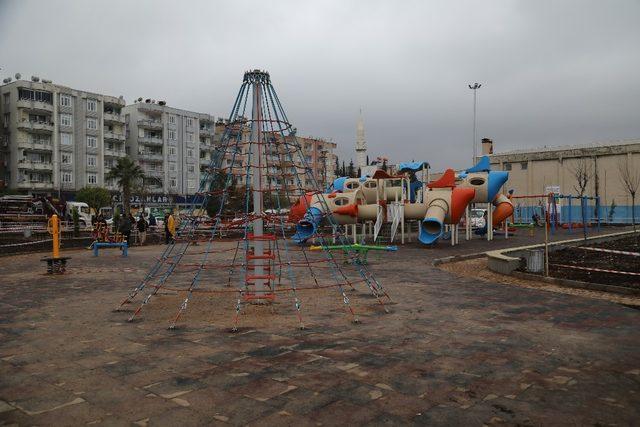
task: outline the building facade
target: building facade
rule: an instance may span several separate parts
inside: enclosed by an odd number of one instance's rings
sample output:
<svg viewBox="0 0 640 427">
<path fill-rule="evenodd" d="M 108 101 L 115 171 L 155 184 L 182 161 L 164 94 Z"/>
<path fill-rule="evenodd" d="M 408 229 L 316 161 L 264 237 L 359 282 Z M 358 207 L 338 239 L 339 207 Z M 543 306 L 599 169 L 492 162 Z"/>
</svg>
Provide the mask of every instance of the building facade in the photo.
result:
<svg viewBox="0 0 640 427">
<path fill-rule="evenodd" d="M 482 145 L 482 153 L 489 156 L 493 169 L 509 171 L 509 177 L 505 190 L 514 189 L 514 195 L 537 195 L 552 192 L 567 195 L 579 196 L 580 188 L 577 176 L 582 170 L 587 177 L 584 195 L 591 197 L 599 196 L 601 208 L 600 217 L 604 220 L 610 219 L 614 222 L 631 222 L 631 196 L 625 188 L 620 170 L 627 167 L 631 173 L 640 174 L 640 139 L 607 142 L 576 146 L 546 147 L 538 149 L 522 150 L 494 153 L 492 140 L 484 139 Z M 539 200 L 534 198 L 517 200 L 518 205 L 529 206 L 539 204 Z M 573 202 L 572 218 L 578 218 L 578 202 Z M 568 215 L 565 211 L 562 216 L 566 219 Z"/>
<path fill-rule="evenodd" d="M 190 196 L 196 193 L 200 187 L 201 170 L 210 163 L 214 145 L 215 121 L 213 116 L 207 114 L 188 111 L 167 106 L 164 102 L 146 101 L 125 106 L 123 110 L 127 130 L 126 135 L 126 147 L 131 158 L 139 162 L 146 176 L 145 183 L 145 190 L 152 194 L 164 194 Z"/>
<path fill-rule="evenodd" d="M 121 111 L 125 104 L 123 98 L 78 90 L 33 77 L 31 81 L 23 80 L 8 82 L 0 87 L 0 115 L 2 122 L 0 133 L 0 180 L 6 188 L 37 194 L 57 194 L 76 191 L 86 186 L 104 186 L 115 191 L 114 186 L 108 186 L 104 179 L 110 165 L 125 154 L 125 123 Z"/>
<path fill-rule="evenodd" d="M 31 194 L 56 195 L 73 198 L 73 193 L 86 186 L 100 186 L 114 192 L 119 190 L 115 181 L 105 178 L 120 158 L 127 156 L 139 163 L 146 176 L 143 192 L 152 195 L 190 196 L 197 192 L 206 169 L 211 164 L 216 146 L 220 145 L 227 123 L 223 120 L 215 120 L 212 115 L 169 107 L 163 102 L 148 100 L 126 105 L 123 98 L 78 90 L 33 77 L 31 81 L 25 80 L 6 82 L 0 88 L 0 187 Z M 309 169 L 318 185 L 324 188 L 335 179 L 336 143 L 319 138 L 297 136 L 297 141 L 301 146 L 303 158 L 295 156 L 280 176 L 273 176 L 273 188 L 286 185 L 311 189 L 315 185 L 306 173 Z M 229 169 L 236 179 L 236 184 L 241 185 L 245 173 L 248 144 L 244 143 L 235 155 L 234 167 Z M 249 141 L 250 129 L 246 123 L 230 130 L 234 139 L 240 132 L 245 143 Z M 222 166 L 231 166 L 235 154 L 227 151 Z M 295 173 L 300 177 L 300 182 L 294 182 Z"/>
<path fill-rule="evenodd" d="M 271 146 L 265 153 L 267 164 L 272 165 L 270 186 L 274 189 L 295 188 L 313 189 L 316 184 L 323 189 L 335 179 L 335 168 L 336 156 L 334 152 L 336 146 L 334 142 L 319 138 L 295 135 L 295 139 L 301 148 L 301 155 L 287 155 L 288 146 L 282 145 L 280 151 L 274 149 L 275 145 Z M 243 124 L 235 124 L 229 128 L 226 120 L 219 119 L 216 123 L 214 142 L 215 146 L 221 146 L 225 129 L 231 141 L 230 148 L 225 152 L 222 167 L 227 173 L 231 173 L 237 186 L 247 185 L 245 180 L 250 136 L 250 128 L 247 123 Z M 282 140 L 282 136 L 276 133 L 270 136 L 271 140 L 275 143 Z M 286 136 L 286 144 L 293 144 L 294 136 Z M 238 138 L 241 142 L 238 146 L 238 150 L 233 149 Z M 311 173 L 312 177 L 307 174 L 308 169 Z"/>
</svg>

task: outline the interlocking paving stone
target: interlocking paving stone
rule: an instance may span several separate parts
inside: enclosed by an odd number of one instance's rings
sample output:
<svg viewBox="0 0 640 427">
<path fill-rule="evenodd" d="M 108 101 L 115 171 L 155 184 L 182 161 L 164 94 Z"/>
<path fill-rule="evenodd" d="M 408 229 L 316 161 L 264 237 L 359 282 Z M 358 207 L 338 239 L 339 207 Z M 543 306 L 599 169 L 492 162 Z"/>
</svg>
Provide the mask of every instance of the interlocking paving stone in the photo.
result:
<svg viewBox="0 0 640 427">
<path fill-rule="evenodd" d="M 441 247 L 442 253 L 410 245 L 370 265 L 395 300 L 390 314 L 384 315 L 365 291 L 347 291 L 362 312 L 360 325 L 351 324 L 338 297 L 325 306 L 302 306 L 308 330 L 296 329 L 285 301 L 276 306 L 278 314 L 265 317 L 265 323 L 252 323 L 250 313 L 243 317 L 241 334 L 230 334 L 228 325 L 188 315 L 176 331 L 166 331 L 166 321 L 176 308 L 157 310 L 172 293 L 158 294 L 135 323 L 126 323 L 127 314 L 110 311 L 130 288 L 132 278 L 141 277 L 161 248 L 135 248 L 127 260 L 114 260 L 107 270 L 87 252 L 73 252 L 73 261 L 83 268 L 68 276 L 53 278 L 34 273 L 26 280 L 34 255 L 0 258 L 0 268 L 6 273 L 0 286 L 0 422 L 22 425 L 79 425 L 94 422 L 104 425 L 337 425 L 499 425 L 552 425 L 563 419 L 578 424 L 634 424 L 640 417 L 639 311 L 611 303 L 475 281 L 471 278 L 460 278 L 430 266 L 431 257 L 453 253 L 454 249 Z M 195 310 L 214 310 L 216 306 L 197 296 L 193 304 Z M 473 241 L 468 250 L 481 246 Z"/>
</svg>

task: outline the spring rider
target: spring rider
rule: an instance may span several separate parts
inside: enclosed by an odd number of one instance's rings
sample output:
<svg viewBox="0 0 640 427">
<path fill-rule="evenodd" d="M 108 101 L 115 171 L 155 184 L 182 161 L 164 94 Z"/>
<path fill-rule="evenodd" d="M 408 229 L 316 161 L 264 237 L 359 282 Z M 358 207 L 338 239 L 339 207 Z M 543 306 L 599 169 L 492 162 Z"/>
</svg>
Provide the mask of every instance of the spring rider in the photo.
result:
<svg viewBox="0 0 640 427">
<path fill-rule="evenodd" d="M 47 263 L 47 274 L 61 274 L 65 272 L 66 268 L 66 262 L 71 257 L 60 257 L 61 224 L 59 217 L 54 213 L 48 221 L 47 230 L 52 236 L 53 248 L 51 257 L 45 257 L 41 260 Z"/>
</svg>

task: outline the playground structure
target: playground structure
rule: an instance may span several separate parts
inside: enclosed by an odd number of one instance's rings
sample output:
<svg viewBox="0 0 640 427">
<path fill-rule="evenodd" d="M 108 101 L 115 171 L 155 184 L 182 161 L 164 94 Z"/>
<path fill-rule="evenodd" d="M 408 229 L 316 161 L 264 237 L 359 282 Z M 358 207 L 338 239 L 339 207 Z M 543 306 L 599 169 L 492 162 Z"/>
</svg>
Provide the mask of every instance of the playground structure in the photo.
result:
<svg viewBox="0 0 640 427">
<path fill-rule="evenodd" d="M 349 264 L 344 264 L 328 249 L 329 239 L 319 235 L 320 250 L 311 251 L 308 247 L 295 245 L 287 234 L 286 218 L 272 213 L 292 204 L 304 194 L 323 194 L 307 163 L 303 150 L 296 137 L 296 130 L 289 121 L 267 72 L 255 70 L 246 73 L 230 114 L 221 142 L 204 174 L 190 210 L 180 223 L 175 240 L 165 250 L 141 282 L 132 289 L 115 310 L 123 311 L 140 296 L 142 300 L 129 316 L 128 321 L 136 320 L 161 289 L 171 290 L 184 297 L 169 325 L 169 329 L 175 328 L 195 294 L 227 296 L 234 302 L 233 331 L 238 330 L 241 314 L 247 304 L 268 305 L 276 299 L 288 298 L 300 328 L 306 327 L 302 317 L 303 295 L 308 291 L 333 290 L 352 322 L 360 321 L 346 290 L 362 285 L 371 293 L 383 312 L 389 312 L 385 302 L 390 300 L 389 295 L 360 258 L 360 251 L 349 244 L 344 234 L 337 232 L 329 238 L 341 245 Z M 242 213 L 231 223 L 227 222 L 230 202 L 240 188 L 242 201 Z M 332 200 L 323 198 L 313 203 L 324 212 L 323 218 L 336 230 L 338 221 L 327 207 Z M 232 224 L 237 239 L 223 244 L 215 238 L 221 229 L 228 229 Z M 210 218 L 200 215 L 211 200 L 218 212 Z M 335 217 L 349 217 L 337 212 Z"/>
<path fill-rule="evenodd" d="M 352 226 L 353 242 L 358 243 L 356 228 L 361 223 L 363 231 L 362 236 L 366 236 L 368 228 L 373 241 L 377 241 L 383 223 L 391 223 L 391 242 L 395 237 L 399 225 L 401 230 L 401 239 L 404 244 L 405 223 L 418 222 L 418 240 L 425 245 L 433 245 L 444 235 L 446 228 L 450 230 L 452 244 L 458 243 L 458 225 L 464 215 L 467 241 L 471 238 L 471 223 L 469 219 L 469 207 L 470 203 L 487 204 L 487 217 L 486 232 L 488 240 L 493 239 L 493 226 L 499 226 L 513 214 L 513 205 L 509 197 L 498 192 L 508 180 L 508 172 L 490 170 L 489 158 L 485 156 L 475 166 L 457 174 L 450 168 L 436 181 L 428 182 L 428 163 L 402 163 L 399 168 L 400 175 L 392 176 L 381 170 L 376 171 L 371 177 L 351 178 L 342 177 L 335 180 L 330 189 L 324 193 L 306 193 L 291 209 L 289 220 L 297 223 L 293 240 L 300 244 L 319 235 L 319 228 L 324 218 L 330 214 L 340 226 Z M 422 172 L 423 181 L 416 180 L 416 172 Z"/>
</svg>

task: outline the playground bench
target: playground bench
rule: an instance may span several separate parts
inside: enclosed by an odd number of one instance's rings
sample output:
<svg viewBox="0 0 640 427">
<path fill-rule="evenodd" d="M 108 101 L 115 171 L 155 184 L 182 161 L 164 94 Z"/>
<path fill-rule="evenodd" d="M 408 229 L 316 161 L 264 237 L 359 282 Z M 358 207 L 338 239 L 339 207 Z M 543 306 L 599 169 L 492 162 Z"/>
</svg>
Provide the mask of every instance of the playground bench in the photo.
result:
<svg viewBox="0 0 640 427">
<path fill-rule="evenodd" d="M 127 242 L 93 242 L 93 248 L 94 256 L 96 257 L 98 256 L 99 248 L 109 248 L 118 247 L 122 249 L 122 256 L 127 258 L 128 254 L 128 246 Z"/>
</svg>

